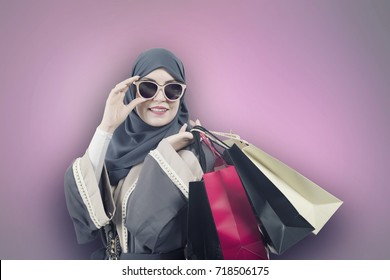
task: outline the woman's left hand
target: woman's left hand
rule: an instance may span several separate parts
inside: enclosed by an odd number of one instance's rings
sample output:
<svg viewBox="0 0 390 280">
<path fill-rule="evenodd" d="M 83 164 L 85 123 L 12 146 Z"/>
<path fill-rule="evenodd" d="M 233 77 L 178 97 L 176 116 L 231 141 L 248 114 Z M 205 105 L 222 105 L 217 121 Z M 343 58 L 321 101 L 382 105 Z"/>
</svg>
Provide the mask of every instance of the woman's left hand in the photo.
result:
<svg viewBox="0 0 390 280">
<path fill-rule="evenodd" d="M 191 132 L 186 131 L 187 125 L 188 124 L 184 124 L 181 128 L 179 132 L 166 138 L 166 139 L 177 152 L 190 144 L 191 144 L 192 140 L 193 140 L 193 136 Z"/>
</svg>

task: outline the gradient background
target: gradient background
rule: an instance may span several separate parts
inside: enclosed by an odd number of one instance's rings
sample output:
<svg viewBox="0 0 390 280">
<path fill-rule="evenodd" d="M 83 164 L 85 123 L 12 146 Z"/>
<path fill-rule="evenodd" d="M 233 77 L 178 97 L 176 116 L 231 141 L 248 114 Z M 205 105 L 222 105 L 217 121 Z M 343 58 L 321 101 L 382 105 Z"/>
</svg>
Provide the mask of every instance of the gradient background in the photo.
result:
<svg viewBox="0 0 390 280">
<path fill-rule="evenodd" d="M 96 244 L 78 245 L 65 203 L 63 187 L 63 174 L 73 159 L 83 154 L 102 116 L 106 97 L 113 86 L 128 77 L 133 61 L 140 52 L 150 47 L 165 47 L 177 54 L 184 62 L 188 79 L 187 101 L 194 119 L 198 117 L 207 128 L 223 131 L 231 130 L 280 159 L 344 201 L 343 205 L 318 235 L 309 237 L 276 259 L 390 259 L 390 190 L 388 181 L 390 150 L 390 95 L 390 1 L 340 0 L 330 1 L 175 1 L 76 0 L 60 1 L 44 0 L 34 1 L 0 0 L 0 153 L 1 157 L 0 216 L 0 259 L 86 259 Z"/>
</svg>

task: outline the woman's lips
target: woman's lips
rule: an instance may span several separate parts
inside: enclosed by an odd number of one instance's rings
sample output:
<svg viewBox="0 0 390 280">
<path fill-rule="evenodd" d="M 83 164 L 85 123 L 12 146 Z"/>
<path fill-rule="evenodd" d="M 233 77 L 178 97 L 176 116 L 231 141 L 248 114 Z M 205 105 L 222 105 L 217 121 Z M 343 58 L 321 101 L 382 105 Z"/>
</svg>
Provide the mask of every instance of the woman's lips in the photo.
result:
<svg viewBox="0 0 390 280">
<path fill-rule="evenodd" d="M 153 113 L 159 115 L 163 115 L 166 111 L 167 113 L 168 109 L 162 106 L 154 106 L 156 107 L 152 107 L 147 110 L 149 110 Z"/>
</svg>

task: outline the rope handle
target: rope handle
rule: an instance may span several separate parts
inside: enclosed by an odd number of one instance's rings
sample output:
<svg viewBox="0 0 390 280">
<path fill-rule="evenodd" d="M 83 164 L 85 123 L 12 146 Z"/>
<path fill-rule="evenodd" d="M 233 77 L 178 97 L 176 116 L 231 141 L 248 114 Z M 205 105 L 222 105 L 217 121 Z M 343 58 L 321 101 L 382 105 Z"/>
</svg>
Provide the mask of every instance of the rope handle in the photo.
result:
<svg viewBox="0 0 390 280">
<path fill-rule="evenodd" d="M 195 126 L 190 130 L 191 132 L 195 131 L 199 133 L 201 136 L 202 134 L 204 135 L 211 141 L 224 149 L 229 149 L 229 146 L 226 144 L 224 142 L 214 135 L 209 131 L 203 127 L 199 126 Z"/>
<path fill-rule="evenodd" d="M 201 126 L 195 126 L 190 130 L 192 131 L 196 131 L 202 134 L 203 134 L 213 142 L 225 149 L 229 148 L 230 147 L 215 135 L 221 136 L 225 138 L 239 141 L 243 143 L 244 144 L 249 145 L 249 142 L 243 139 L 237 134 L 232 133 L 230 132 L 226 132 L 210 131 L 205 128 Z"/>
<path fill-rule="evenodd" d="M 249 145 L 249 142 L 243 139 L 237 134 L 235 134 L 230 132 L 226 132 L 210 131 L 215 135 L 221 136 L 223 137 L 234 140 L 237 140 L 247 145 Z"/>
</svg>

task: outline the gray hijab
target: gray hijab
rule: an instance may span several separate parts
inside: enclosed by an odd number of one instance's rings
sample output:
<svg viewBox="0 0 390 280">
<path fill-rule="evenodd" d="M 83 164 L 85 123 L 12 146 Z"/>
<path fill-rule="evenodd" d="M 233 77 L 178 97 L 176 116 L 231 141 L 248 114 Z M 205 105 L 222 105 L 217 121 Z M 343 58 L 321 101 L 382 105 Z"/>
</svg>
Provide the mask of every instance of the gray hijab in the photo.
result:
<svg viewBox="0 0 390 280">
<path fill-rule="evenodd" d="M 125 177 L 133 166 L 143 162 L 149 151 L 157 147 L 158 143 L 164 138 L 177 133 L 183 124 L 188 123 L 189 120 L 187 107 L 184 100 L 185 94 L 181 99 L 178 112 L 174 119 L 167 125 L 160 127 L 154 127 L 147 124 L 139 117 L 134 109 L 122 124 L 115 130 L 106 155 L 106 164 L 111 184 L 116 186 L 120 180 Z M 143 52 L 136 60 L 132 70 L 131 76 L 137 75 L 142 77 L 159 68 L 163 68 L 176 80 L 185 84 L 185 76 L 184 67 L 181 61 L 172 53 L 166 49 L 156 48 Z M 125 103 L 127 104 L 135 98 L 135 87 L 132 85 L 125 95 Z"/>
</svg>

